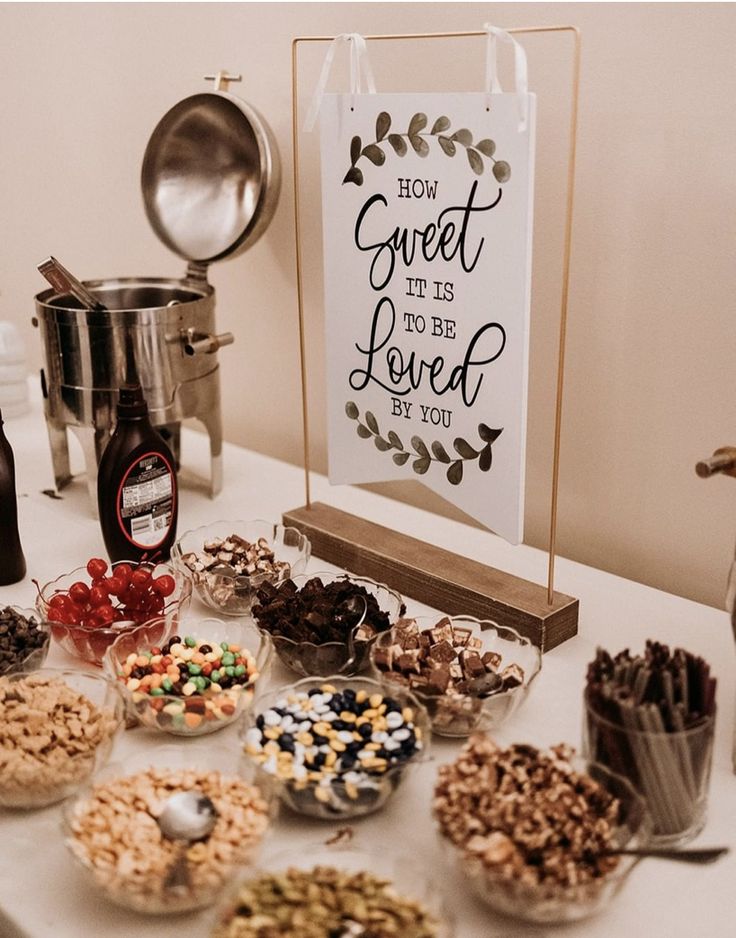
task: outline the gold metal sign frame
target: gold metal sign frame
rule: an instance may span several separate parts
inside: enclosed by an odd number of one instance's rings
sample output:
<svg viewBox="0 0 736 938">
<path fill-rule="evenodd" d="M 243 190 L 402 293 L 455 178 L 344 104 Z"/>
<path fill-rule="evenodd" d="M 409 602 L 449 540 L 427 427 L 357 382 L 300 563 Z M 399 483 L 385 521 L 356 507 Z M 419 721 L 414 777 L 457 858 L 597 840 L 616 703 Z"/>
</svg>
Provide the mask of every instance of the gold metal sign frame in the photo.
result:
<svg viewBox="0 0 736 938">
<path fill-rule="evenodd" d="M 305 43 L 327 43 L 337 38 L 333 36 L 299 36 L 292 40 L 292 123 L 294 210 L 306 506 L 284 514 L 285 520 L 310 534 L 315 555 L 361 573 L 382 578 L 404 592 L 450 614 L 462 612 L 488 618 L 489 606 L 497 622 L 517 628 L 546 650 L 577 633 L 578 600 L 554 592 L 560 445 L 566 333 L 569 291 L 578 111 L 581 43 L 580 30 L 572 24 L 508 28 L 509 34 L 571 34 L 573 41 L 571 97 L 558 350 L 546 599 L 540 586 L 413 539 L 311 500 L 310 479 L 310 448 L 300 200 L 300 168 L 298 86 L 299 46 Z M 487 36 L 484 30 L 450 32 L 365 35 L 368 42 L 473 38 Z M 444 570 L 441 578 L 436 575 L 436 570 Z"/>
</svg>

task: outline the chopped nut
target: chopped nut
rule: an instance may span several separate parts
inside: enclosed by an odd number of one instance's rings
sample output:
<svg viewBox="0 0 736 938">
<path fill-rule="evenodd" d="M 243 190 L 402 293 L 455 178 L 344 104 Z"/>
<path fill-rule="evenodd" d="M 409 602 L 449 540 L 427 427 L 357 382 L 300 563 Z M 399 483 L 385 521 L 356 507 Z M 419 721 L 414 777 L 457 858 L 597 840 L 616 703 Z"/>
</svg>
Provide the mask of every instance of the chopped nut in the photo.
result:
<svg viewBox="0 0 736 938">
<path fill-rule="evenodd" d="M 67 843 L 106 894 L 142 911 L 192 908 L 207 902 L 213 891 L 229 877 L 235 865 L 247 861 L 266 830 L 268 822 L 268 806 L 258 790 L 236 777 L 226 777 L 215 771 L 202 772 L 194 769 L 170 770 L 151 768 L 143 772 L 96 785 L 88 796 L 74 806 Z M 178 844 L 164 837 L 155 819 L 170 794 L 191 789 L 199 790 L 214 803 L 217 814 L 215 826 L 207 839 L 194 844 L 186 850 L 192 887 L 184 893 L 168 888 L 166 880 L 179 850 Z"/>
<path fill-rule="evenodd" d="M 215 930 L 212 938 L 439 938 L 439 923 L 417 901 L 398 894 L 390 881 L 366 872 L 349 872 L 330 867 L 318 866 L 309 871 L 291 868 L 279 873 L 262 875 L 244 883 L 240 889 L 231 910 Z"/>
<path fill-rule="evenodd" d="M 474 736 L 469 740 L 454 763 L 440 768 L 433 809 L 442 833 L 461 850 L 467 861 L 479 861 L 490 888 L 502 888 L 513 894 L 529 887 L 543 886 L 554 897 L 570 897 L 572 888 L 588 887 L 602 880 L 619 862 L 617 857 L 600 856 L 612 844 L 619 806 L 617 799 L 589 776 L 575 770 L 570 763 L 573 750 L 561 745 L 544 754 L 531 746 L 517 745 L 502 750 L 486 736 Z"/>
<path fill-rule="evenodd" d="M 0 678 L 0 804 L 21 806 L 47 804 L 65 797 L 75 785 L 85 780 L 94 771 L 98 747 L 109 744 L 119 723 L 112 712 L 102 711 L 60 677 L 31 673 L 19 679 Z"/>
</svg>

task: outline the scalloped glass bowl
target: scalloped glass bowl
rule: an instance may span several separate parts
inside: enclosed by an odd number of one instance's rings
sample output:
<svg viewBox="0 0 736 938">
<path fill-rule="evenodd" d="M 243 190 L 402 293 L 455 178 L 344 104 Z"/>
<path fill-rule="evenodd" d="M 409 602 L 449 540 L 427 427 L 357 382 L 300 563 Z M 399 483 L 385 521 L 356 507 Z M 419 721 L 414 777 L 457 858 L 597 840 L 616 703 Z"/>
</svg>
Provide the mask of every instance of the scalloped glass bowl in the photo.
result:
<svg viewBox="0 0 736 938">
<path fill-rule="evenodd" d="M 286 637 L 269 633 L 278 657 L 287 668 L 304 677 L 316 676 L 325 677 L 338 674 L 344 676 L 356 675 L 368 667 L 371 648 L 376 638 L 365 641 L 356 641 L 350 637 L 347 642 L 327 642 L 318 645 L 311 642 L 297 642 Z M 388 586 L 368 578 L 323 571 L 291 577 L 300 590 L 308 581 L 318 578 L 325 584 L 339 580 L 345 580 L 363 587 L 370 594 L 374 596 L 380 609 L 387 614 L 391 624 L 400 617 L 403 606 L 402 596 Z M 252 608 L 252 615 L 258 625 L 257 604 Z M 353 636 L 361 623 L 360 619 L 352 630 Z"/>
<path fill-rule="evenodd" d="M 322 819 L 335 820 L 354 818 L 372 813 L 380 809 L 415 767 L 429 758 L 430 736 L 429 720 L 423 707 L 414 696 L 401 689 L 388 694 L 379 682 L 367 677 L 346 677 L 334 675 L 327 678 L 306 678 L 258 697 L 256 706 L 247 713 L 241 725 L 241 739 L 244 740 L 248 730 L 255 726 L 259 715 L 277 705 L 278 701 L 296 693 L 303 692 L 329 684 L 341 692 L 348 688 L 391 696 L 402 708 L 411 707 L 414 712 L 412 723 L 421 733 L 422 748 L 405 761 L 381 774 L 371 774 L 364 783 L 356 782 L 357 796 L 351 797 L 348 786 L 342 781 L 333 782 L 329 787 L 329 800 L 321 800 L 316 796 L 317 782 L 298 783 L 267 772 L 255 759 L 246 752 L 244 758 L 249 775 L 260 788 L 270 790 L 289 808 L 299 814 Z"/>
<path fill-rule="evenodd" d="M 100 666 L 107 649 L 121 634 L 147 627 L 149 646 L 159 645 L 176 632 L 180 619 L 189 607 L 192 591 L 192 582 L 187 576 L 169 564 L 157 563 L 152 568 L 152 575 L 156 577 L 167 574 L 174 578 L 176 586 L 171 596 L 167 597 L 164 615 L 155 617 L 143 624 L 132 622 L 115 622 L 108 626 L 90 627 L 77 624 L 68 625 L 57 622 L 50 623 L 51 634 L 64 650 L 88 663 Z M 89 578 L 85 567 L 79 567 L 69 573 L 63 574 L 46 584 L 41 590 L 36 602 L 36 607 L 42 618 L 47 619 L 49 600 L 54 593 L 67 590 L 78 580 L 85 581 Z M 113 563 L 113 569 L 119 564 Z"/>
<path fill-rule="evenodd" d="M 181 535 L 172 549 L 172 561 L 178 569 L 192 578 L 196 593 L 203 602 L 218 613 L 235 616 L 249 614 L 258 588 L 265 582 L 278 584 L 301 572 L 305 569 L 311 555 L 310 539 L 296 528 L 261 520 L 221 520 L 188 531 Z M 252 543 L 260 538 L 265 538 L 272 550 L 277 561 L 287 562 L 290 566 L 280 574 L 261 573 L 250 576 L 236 576 L 194 571 L 184 562 L 183 557 L 190 553 L 201 554 L 205 543 L 217 538 L 226 538 L 234 534 Z"/>
<path fill-rule="evenodd" d="M 268 792 L 258 792 L 266 810 L 267 826 L 260 840 L 248 845 L 230 838 L 225 850 L 217 850 L 217 864 L 204 859 L 189 861 L 189 870 L 192 876 L 192 887 L 166 888 L 165 879 L 171 864 L 158 864 L 152 859 L 147 870 L 131 868 L 131 862 L 112 862 L 101 855 L 99 864 L 76 840 L 74 828 L 75 819 L 81 817 L 95 785 L 109 783 L 116 779 L 133 776 L 150 768 L 174 772 L 192 770 L 204 773 L 218 772 L 248 784 L 240 771 L 241 756 L 236 747 L 219 749 L 214 764 L 211 751 L 197 743 L 185 746 L 168 743 L 126 755 L 125 763 L 111 763 L 95 776 L 89 784 L 63 806 L 62 823 L 65 844 L 77 868 L 88 882 L 113 904 L 142 913 L 156 915 L 175 914 L 205 908 L 215 903 L 245 864 L 253 863 L 260 851 L 263 837 L 267 836 L 277 805 Z M 132 811 L 125 835 L 127 842 L 135 845 L 137 828 L 144 825 L 150 829 L 151 817 L 143 804 Z M 215 803 L 221 816 L 241 810 Z M 171 794 L 184 789 L 171 787 Z M 211 867 L 204 871 L 205 862 Z"/>
<path fill-rule="evenodd" d="M 123 666 L 129 655 L 143 653 L 158 645 L 149 643 L 146 626 L 119 636 L 106 651 L 103 661 L 103 666 L 107 674 L 118 682 L 126 702 L 128 715 L 131 723 L 176 736 L 194 737 L 209 734 L 232 724 L 252 705 L 256 693 L 267 677 L 272 655 L 272 646 L 269 638 L 250 622 L 223 621 L 215 618 L 180 622 L 182 637 L 188 635 L 214 646 L 227 642 L 249 650 L 257 663 L 258 675 L 249 685 L 236 685 L 215 695 L 198 694 L 187 697 L 169 694 L 154 696 L 129 690 L 120 678 Z M 186 719 L 186 715 L 197 716 L 196 720 Z"/>
<path fill-rule="evenodd" d="M 39 758 L 33 766 L 21 766 L 13 773 L 11 763 L 5 764 L 0 775 L 0 806 L 15 809 L 35 809 L 54 804 L 68 797 L 88 782 L 89 778 L 108 760 L 116 737 L 123 724 L 124 716 L 124 703 L 121 692 L 110 679 L 102 674 L 72 670 L 46 668 L 28 672 L 17 672 L 0 676 L 0 687 L 27 679 L 58 678 L 100 710 L 108 721 L 107 732 L 92 752 L 69 754 L 45 766 Z M 71 724 L 82 724 L 81 716 L 73 711 L 66 714 L 71 731 L 79 731 Z"/>
<path fill-rule="evenodd" d="M 44 633 L 44 641 L 39 647 L 34 649 L 23 658 L 3 670 L 0 664 L 0 675 L 7 675 L 19 672 L 27 672 L 43 668 L 49 651 L 51 634 L 49 623 L 44 621 L 36 609 L 25 608 L 10 604 L 6 606 L 0 605 L 0 611 L 8 609 L 30 621 L 34 621 L 37 630 Z"/>
<path fill-rule="evenodd" d="M 247 870 L 234 887 L 228 890 L 215 911 L 210 938 L 224 938 L 236 932 L 228 930 L 230 923 L 245 911 L 241 897 L 242 889 L 264 875 L 281 874 L 290 869 L 311 872 L 316 866 L 331 868 L 351 874 L 366 872 L 372 874 L 382 881 L 390 880 L 389 890 L 400 896 L 417 902 L 436 923 L 431 938 L 456 938 L 457 932 L 454 919 L 447 907 L 440 885 L 428 877 L 425 868 L 414 856 L 397 854 L 384 850 L 366 850 L 352 844 L 337 843 L 333 845 L 318 842 L 309 844 L 299 849 L 286 850 L 275 846 L 265 847 L 258 862 Z M 342 938 L 352 934 L 362 935 L 363 931 L 349 931 L 349 923 L 341 923 L 346 927 L 338 933 Z M 303 908 L 296 905 L 295 910 Z"/>
<path fill-rule="evenodd" d="M 488 870 L 477 857 L 467 857 L 462 850 L 439 832 L 439 838 L 448 856 L 469 884 L 473 892 L 493 910 L 504 915 L 527 922 L 553 925 L 577 921 L 596 914 L 603 910 L 620 891 L 639 859 L 635 857 L 621 856 L 615 869 L 599 880 L 562 889 L 542 884 L 534 886 L 515 880 L 504 879 Z M 638 848 L 648 846 L 651 832 L 651 822 L 644 800 L 628 781 L 601 765 L 576 758 L 573 762 L 574 767 L 591 775 L 620 801 L 618 824 L 612 838 L 612 847 Z"/>
<path fill-rule="evenodd" d="M 521 685 L 482 698 L 468 694 L 433 695 L 411 687 L 411 691 L 427 710 L 433 731 L 437 735 L 456 738 L 465 737 L 476 731 L 490 731 L 498 729 L 524 702 L 534 681 L 542 667 L 541 650 L 529 640 L 511 628 L 501 626 L 490 620 L 479 620 L 471 616 L 431 617 L 411 617 L 421 629 L 431 628 L 442 619 L 449 619 L 452 625 L 471 628 L 473 637 L 481 639 L 480 656 L 490 651 L 501 655 L 500 670 L 511 664 L 519 664 L 525 675 Z M 375 666 L 374 649 L 387 648 L 393 643 L 396 630 L 395 626 L 391 631 L 378 636 L 371 650 L 371 674 L 387 688 L 402 686 L 390 673 L 382 671 Z"/>
</svg>

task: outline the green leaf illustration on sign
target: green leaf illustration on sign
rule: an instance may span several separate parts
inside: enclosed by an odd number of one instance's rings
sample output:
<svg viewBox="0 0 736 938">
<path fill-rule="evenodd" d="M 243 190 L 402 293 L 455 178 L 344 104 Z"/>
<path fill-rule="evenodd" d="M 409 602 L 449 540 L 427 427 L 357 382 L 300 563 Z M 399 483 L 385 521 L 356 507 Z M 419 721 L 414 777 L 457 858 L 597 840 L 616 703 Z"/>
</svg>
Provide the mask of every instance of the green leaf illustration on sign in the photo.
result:
<svg viewBox="0 0 736 938">
<path fill-rule="evenodd" d="M 389 133 L 392 123 L 390 113 L 383 111 L 378 114 L 376 121 L 376 140 L 363 146 L 360 136 L 355 135 L 351 140 L 350 149 L 351 166 L 343 179 L 343 184 L 350 183 L 360 186 L 364 183 L 363 171 L 356 164 L 364 158 L 376 167 L 385 165 L 387 152 L 385 148 L 387 143 L 397 156 L 403 158 L 412 150 L 419 158 L 426 158 L 430 152 L 430 139 L 436 139 L 441 150 L 447 157 L 455 157 L 458 146 L 465 149 L 469 166 L 476 175 L 482 175 L 488 167 L 484 159 L 490 161 L 494 178 L 501 184 L 508 182 L 511 175 L 511 168 L 507 161 L 495 160 L 496 143 L 490 139 L 483 139 L 473 146 L 473 135 L 469 129 L 461 128 L 448 135 L 451 125 L 450 119 L 442 114 L 435 120 L 430 131 L 426 131 L 428 120 L 426 114 L 419 112 L 413 115 L 405 133 Z"/>
<path fill-rule="evenodd" d="M 391 116 L 385 111 L 379 113 L 376 123 L 376 140 L 379 142 L 384 139 L 391 125 Z"/>
<path fill-rule="evenodd" d="M 466 440 L 461 437 L 455 438 L 452 445 L 458 457 L 452 459 L 442 441 L 434 440 L 428 446 L 422 438 L 417 435 L 412 436 L 410 443 L 413 452 L 405 448 L 401 439 L 395 431 L 389 430 L 385 436 L 381 433 L 377 419 L 372 412 L 366 411 L 361 423 L 359 407 L 354 402 L 348 401 L 345 406 L 345 412 L 348 419 L 357 421 L 356 430 L 359 437 L 363 439 L 372 438 L 377 449 L 381 452 L 395 451 L 392 455 L 393 462 L 398 466 L 403 466 L 411 459 L 411 468 L 418 475 L 424 475 L 434 463 L 446 466 L 446 476 L 451 485 L 460 485 L 463 479 L 465 463 L 477 460 L 480 471 L 488 472 L 492 465 L 492 444 L 503 431 L 503 428 L 493 429 L 482 423 L 478 425 L 478 434 L 484 445 L 478 451 Z"/>
<path fill-rule="evenodd" d="M 363 149 L 362 154 L 364 156 L 377 166 L 382 166 L 386 158 L 384 151 L 376 144 L 369 144 Z"/>
<path fill-rule="evenodd" d="M 351 141 L 350 149 L 351 163 L 354 166 L 357 162 L 361 154 L 361 150 L 362 142 L 360 136 L 354 136 Z"/>
</svg>

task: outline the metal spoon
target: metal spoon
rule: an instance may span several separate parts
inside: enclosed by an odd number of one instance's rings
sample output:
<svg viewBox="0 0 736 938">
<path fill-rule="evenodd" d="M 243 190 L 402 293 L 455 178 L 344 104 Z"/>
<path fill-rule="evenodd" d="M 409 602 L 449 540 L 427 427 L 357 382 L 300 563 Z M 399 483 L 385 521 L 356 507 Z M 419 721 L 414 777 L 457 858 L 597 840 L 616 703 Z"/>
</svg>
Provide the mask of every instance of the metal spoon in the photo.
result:
<svg viewBox="0 0 736 938">
<path fill-rule="evenodd" d="M 189 888 L 191 884 L 186 852 L 191 843 L 205 839 L 211 832 L 216 822 L 218 815 L 213 801 L 197 789 L 176 793 L 168 798 L 161 813 L 156 819 L 162 834 L 168 839 L 179 843 L 179 849 L 165 880 L 165 888 L 174 888 L 182 886 Z"/>
<path fill-rule="evenodd" d="M 106 312 L 106 307 L 97 300 L 91 292 L 54 257 L 51 256 L 38 265 L 38 270 L 55 289 L 61 292 L 69 293 L 82 304 L 84 308 L 99 312 Z"/>
<path fill-rule="evenodd" d="M 614 849 L 602 851 L 597 855 L 602 856 L 617 856 L 622 855 L 646 858 L 660 858 L 696 864 L 704 864 L 713 863 L 722 856 L 728 853 L 730 848 L 725 847 L 707 848 L 675 849 L 660 848 Z"/>
<path fill-rule="evenodd" d="M 347 622 L 351 621 L 355 621 L 354 629 L 360 626 L 363 622 L 367 613 L 367 602 L 365 596 L 353 595 L 348 598 L 338 607 L 343 617 Z"/>
<path fill-rule="evenodd" d="M 495 672 L 490 672 L 481 677 L 470 681 L 470 688 L 472 692 L 480 698 L 484 699 L 503 691 L 504 687 L 504 683 L 500 675 Z"/>
</svg>

